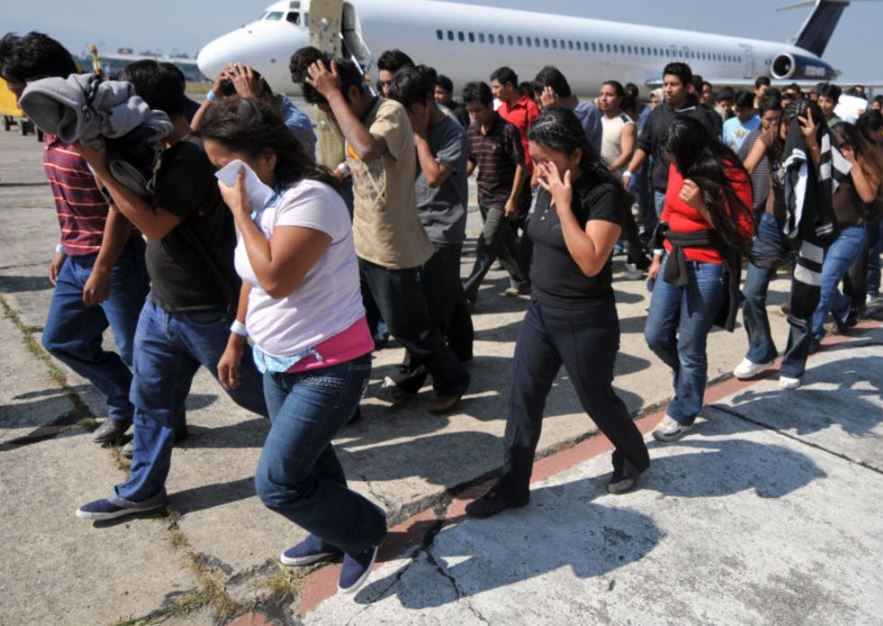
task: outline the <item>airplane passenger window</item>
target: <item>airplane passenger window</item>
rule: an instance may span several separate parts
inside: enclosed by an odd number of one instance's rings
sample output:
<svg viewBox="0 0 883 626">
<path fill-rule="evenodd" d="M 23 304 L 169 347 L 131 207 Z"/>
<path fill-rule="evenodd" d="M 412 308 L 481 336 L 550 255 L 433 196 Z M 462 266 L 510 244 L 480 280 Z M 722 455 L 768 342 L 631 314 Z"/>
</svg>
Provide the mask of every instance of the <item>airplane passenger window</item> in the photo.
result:
<svg viewBox="0 0 883 626">
<path fill-rule="evenodd" d="M 576 43 L 576 49 L 578 50 L 582 50 L 582 42 L 578 41 Z"/>
<path fill-rule="evenodd" d="M 488 40 L 490 44 L 494 44 L 496 43 L 494 34 L 489 34 L 488 36 Z"/>
<path fill-rule="evenodd" d="M 474 33 L 470 32 L 469 34 L 468 32 L 468 38 L 471 43 L 474 43 L 475 41 L 475 37 Z"/>
<path fill-rule="evenodd" d="M 561 49 L 565 49 L 566 45 L 565 46 L 565 42 L 562 38 L 562 40 L 560 40 L 560 47 Z"/>
<path fill-rule="evenodd" d="M 478 39 L 480 43 L 485 43 L 485 36 L 483 33 L 479 33 L 478 35 Z"/>
<path fill-rule="evenodd" d="M 534 43 L 535 47 L 541 47 L 541 41 L 539 37 L 535 37 L 534 39 Z"/>
<path fill-rule="evenodd" d="M 299 12 L 289 12 L 286 17 L 286 20 L 290 23 L 297 25 L 300 23 L 300 16 Z"/>
<path fill-rule="evenodd" d="M 632 54 L 632 47 L 630 45 L 626 47 L 626 49 L 628 54 Z"/>
<path fill-rule="evenodd" d="M 516 40 L 518 46 L 523 46 L 523 39 L 521 36 L 517 36 Z"/>
<path fill-rule="evenodd" d="M 619 49 L 618 44 L 613 44 L 613 52 L 618 54 L 619 53 Z"/>
<path fill-rule="evenodd" d="M 436 32 L 437 38 L 438 40 L 442 40 L 444 35 L 442 30 L 437 30 Z"/>
<path fill-rule="evenodd" d="M 463 31 L 459 31 L 458 34 L 458 38 L 460 42 L 464 42 L 465 40 L 465 36 Z"/>
<path fill-rule="evenodd" d="M 552 38 L 551 44 L 552 42 L 552 47 L 553 49 L 557 49 L 557 40 L 553 39 Z"/>
<path fill-rule="evenodd" d="M 549 40 L 548 38 L 544 38 L 543 43 L 545 48 L 549 48 L 550 44 L 549 45 Z"/>
<path fill-rule="evenodd" d="M 454 39 L 454 35 L 453 31 L 449 31 L 451 30 L 447 31 L 447 37 L 449 41 L 453 41 Z"/>
<path fill-rule="evenodd" d="M 606 44 L 606 50 L 609 54 L 612 50 L 611 44 L 607 43 L 609 44 Z"/>
<path fill-rule="evenodd" d="M 574 43 L 571 39 L 569 42 L 568 40 L 568 47 L 571 51 L 572 50 L 574 49 Z"/>
<path fill-rule="evenodd" d="M 528 47 L 532 47 L 532 38 L 530 37 L 526 37 L 525 40 L 526 46 Z"/>
<path fill-rule="evenodd" d="M 514 44 L 514 38 L 512 35 L 508 35 L 507 38 L 508 44 L 511 46 L 515 45 Z"/>
<path fill-rule="evenodd" d="M 283 16 L 283 12 L 271 12 L 267 14 L 266 19 L 268 21 L 281 21 Z"/>
<path fill-rule="evenodd" d="M 596 44 L 597 43 L 593 42 L 591 44 L 591 49 L 593 52 L 596 51 Z"/>
</svg>

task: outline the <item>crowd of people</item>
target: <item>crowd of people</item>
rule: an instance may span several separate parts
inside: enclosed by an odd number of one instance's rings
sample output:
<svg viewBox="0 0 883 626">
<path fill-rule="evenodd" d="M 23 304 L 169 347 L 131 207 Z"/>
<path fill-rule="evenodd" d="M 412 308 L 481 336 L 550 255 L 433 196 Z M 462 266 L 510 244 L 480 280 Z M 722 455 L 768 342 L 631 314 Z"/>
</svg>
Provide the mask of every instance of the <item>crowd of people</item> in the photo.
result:
<svg viewBox="0 0 883 626">
<path fill-rule="evenodd" d="M 653 437 L 674 442 L 687 434 L 702 409 L 707 378 L 707 337 L 715 325 L 732 332 L 741 308 L 748 349 L 733 375 L 744 380 L 768 370 L 778 356 L 767 315 L 768 284 L 785 267 L 792 275 L 788 338 L 779 378 L 783 390 L 800 386 L 808 355 L 819 347 L 828 315 L 843 334 L 880 298 L 880 182 L 883 175 L 883 119 L 880 96 L 856 120 L 842 121 L 834 113 L 841 91 L 826 83 L 806 95 L 796 83 L 779 90 L 762 76 L 751 91 L 716 90 L 683 63 L 672 62 L 662 70 L 662 85 L 642 104 L 637 86 L 608 79 L 594 98 L 580 100 L 559 70 L 549 65 L 524 84 L 511 67 L 501 67 L 455 94 L 451 80 L 395 49 L 379 56 L 376 90 L 351 60 L 333 59 L 312 46 L 292 53 L 291 76 L 315 111 L 312 119 L 245 64 L 225 67 L 201 105 L 186 98 L 183 78 L 174 66 L 150 61 L 134 62 L 113 79 L 131 84 L 138 100 L 169 123 L 143 193 L 122 182 L 112 143 L 46 134 L 44 162 L 62 233 L 49 273 L 55 287 L 43 335 L 45 349 L 89 380 L 106 397 L 108 417 L 92 435 L 97 443 L 116 443 L 133 427 L 131 475 L 108 496 L 82 505 L 75 514 L 82 519 L 103 520 L 164 508 L 173 446 L 187 436 L 186 401 L 195 372 L 204 366 L 239 405 L 270 420 L 254 483 L 261 502 L 308 532 L 308 538 L 280 554 L 281 563 L 296 567 L 342 556 L 340 590 L 354 593 L 365 581 L 387 532 L 384 511 L 349 487 L 331 441 L 347 423 L 356 420 L 371 374 L 371 355 L 391 335 L 405 350 L 405 359 L 376 392 L 394 405 L 412 401 L 429 378 L 434 390 L 430 413 L 451 413 L 470 389 L 474 336 L 471 317 L 484 278 L 498 260 L 511 279 L 506 296 L 530 295 L 512 363 L 502 473 L 493 488 L 467 506 L 467 514 L 480 519 L 529 503 L 529 483 L 547 396 L 563 364 L 584 410 L 614 445 L 609 493 L 632 491 L 651 462 L 645 442 L 612 384 L 620 337 L 612 257 L 626 253 L 626 279 L 647 278 L 652 292 L 645 332 L 646 344 L 673 373 L 673 397 Z M 31 33 L 0 40 L 0 72 L 27 112 L 31 93 L 43 81 L 65 80 L 78 71 L 70 53 L 47 35 Z M 460 276 L 469 200 L 468 178 L 475 175 L 482 226 L 471 272 Z M 108 326 L 116 339 L 116 353 L 101 346 Z"/>
</svg>

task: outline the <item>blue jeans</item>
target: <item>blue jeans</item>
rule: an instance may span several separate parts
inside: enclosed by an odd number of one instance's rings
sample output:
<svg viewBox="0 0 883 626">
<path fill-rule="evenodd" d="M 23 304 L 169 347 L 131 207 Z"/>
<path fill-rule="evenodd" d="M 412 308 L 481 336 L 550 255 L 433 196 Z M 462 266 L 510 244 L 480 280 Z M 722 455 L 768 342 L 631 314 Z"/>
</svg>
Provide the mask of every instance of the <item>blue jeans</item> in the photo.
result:
<svg viewBox="0 0 883 626">
<path fill-rule="evenodd" d="M 208 310 L 189 312 L 168 312 L 148 297 L 143 307 L 135 337 L 134 375 L 130 397 L 135 408 L 133 461 L 129 480 L 116 487 L 116 498 L 120 503 L 165 501 L 165 481 L 169 471 L 175 431 L 182 426 L 185 402 L 194 376 L 201 364 L 217 379 L 217 365 L 227 345 L 233 314 L 222 310 Z M 240 366 L 240 385 L 228 393 L 237 404 L 259 415 L 268 416 L 262 391 L 261 376 L 247 353 Z"/>
<path fill-rule="evenodd" d="M 777 357 L 777 349 L 772 338 L 766 303 L 769 284 L 776 274 L 778 267 L 762 267 L 750 261 L 747 267 L 746 278 L 743 293 L 745 298 L 742 309 L 745 328 L 748 338 L 749 346 L 746 357 L 755 364 L 768 363 Z M 762 247 L 766 252 L 776 247 L 788 248 L 782 230 L 782 224 L 765 211 L 758 222 L 754 249 L 757 253 Z"/>
<path fill-rule="evenodd" d="M 724 264 L 688 262 L 688 284 L 683 287 L 672 286 L 663 279 L 666 263 L 670 261 L 666 257 L 653 290 L 648 318 L 645 329 L 645 338 L 651 350 L 673 369 L 675 395 L 668 408 L 668 414 L 678 422 L 687 425 L 692 424 L 701 410 L 707 378 L 707 360 L 706 347 L 707 337 L 725 300 L 725 279 L 726 269 Z"/>
<path fill-rule="evenodd" d="M 326 544 L 337 547 L 349 554 L 360 553 L 381 543 L 386 534 L 385 515 L 370 501 L 348 488 L 344 473 L 331 443 L 341 427 L 345 425 L 358 406 L 362 394 L 368 383 L 371 367 L 371 355 L 365 355 L 347 363 L 304 373 L 266 373 L 262 382 L 270 416 L 271 426 L 257 467 L 255 482 L 257 494 L 266 506 L 306 530 Z"/>
<path fill-rule="evenodd" d="M 828 312 L 832 313 L 838 320 L 845 323 L 846 319 L 849 314 L 851 303 L 850 298 L 840 292 L 838 286 L 841 280 L 857 257 L 864 252 L 865 238 L 865 225 L 847 227 L 841 230 L 836 239 L 826 250 L 822 269 L 820 299 L 812 318 L 812 335 L 817 339 L 821 339 L 824 335 L 823 325 Z"/>
<path fill-rule="evenodd" d="M 98 254 L 66 257 L 58 276 L 42 337 L 42 344 L 50 353 L 93 384 L 106 397 L 108 416 L 111 420 L 128 421 L 132 419 L 133 407 L 129 400 L 134 337 L 139 315 L 149 288 L 149 281 L 144 260 L 145 244 L 140 237 L 134 236 L 125 246 L 111 272 L 111 283 L 108 299 L 98 306 L 86 306 L 83 301 L 84 289 Z M 101 337 L 109 325 L 112 330 L 119 353 L 103 350 Z"/>
<path fill-rule="evenodd" d="M 874 299 L 880 295 L 881 273 L 881 263 L 880 259 L 883 252 L 883 219 L 877 223 L 878 235 L 875 245 L 870 248 L 867 270 L 867 296 Z"/>
</svg>

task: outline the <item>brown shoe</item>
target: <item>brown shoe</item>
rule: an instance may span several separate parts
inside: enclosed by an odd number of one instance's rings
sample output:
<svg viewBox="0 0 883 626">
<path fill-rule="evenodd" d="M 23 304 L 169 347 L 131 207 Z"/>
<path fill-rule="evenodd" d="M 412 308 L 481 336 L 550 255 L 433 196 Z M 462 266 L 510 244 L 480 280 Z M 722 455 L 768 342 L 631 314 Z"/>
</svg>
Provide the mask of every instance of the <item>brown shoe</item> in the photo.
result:
<svg viewBox="0 0 883 626">
<path fill-rule="evenodd" d="M 462 397 L 462 393 L 461 395 L 451 396 L 446 396 L 436 395 L 431 402 L 430 413 L 434 415 L 440 415 L 448 413 L 458 406 Z"/>
</svg>

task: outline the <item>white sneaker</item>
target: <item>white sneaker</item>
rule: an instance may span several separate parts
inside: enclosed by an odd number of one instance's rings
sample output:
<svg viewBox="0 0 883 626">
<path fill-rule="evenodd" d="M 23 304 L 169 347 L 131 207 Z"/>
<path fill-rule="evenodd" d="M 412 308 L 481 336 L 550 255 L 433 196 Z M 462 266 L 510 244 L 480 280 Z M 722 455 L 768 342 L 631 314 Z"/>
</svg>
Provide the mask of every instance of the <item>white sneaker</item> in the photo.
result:
<svg viewBox="0 0 883 626">
<path fill-rule="evenodd" d="M 635 263 L 626 263 L 626 269 L 625 278 L 628 280 L 639 280 L 644 278 L 644 272 L 638 269 Z"/>
<path fill-rule="evenodd" d="M 735 377 L 740 380 L 746 380 L 754 378 L 759 374 L 768 369 L 774 364 L 774 361 L 770 361 L 766 363 L 755 363 L 745 357 L 733 371 Z"/>
<path fill-rule="evenodd" d="M 664 418 L 652 433 L 654 438 L 659 441 L 668 442 L 677 441 L 687 434 L 688 431 L 692 429 L 692 425 L 684 425 L 676 421 L 670 416 L 667 413 Z"/>
<path fill-rule="evenodd" d="M 785 390 L 790 390 L 795 389 L 801 386 L 801 379 L 799 378 L 788 377 L 780 374 L 779 381 L 779 387 Z"/>
</svg>

